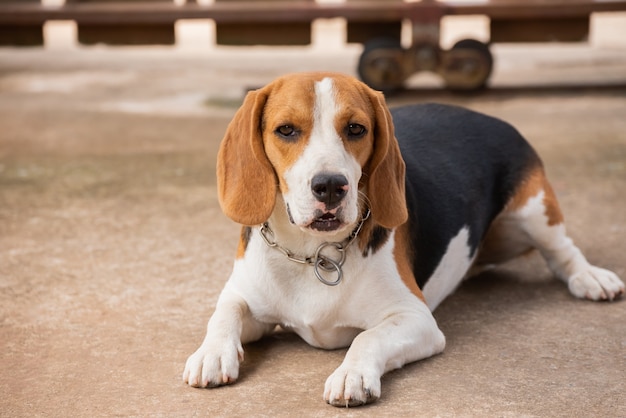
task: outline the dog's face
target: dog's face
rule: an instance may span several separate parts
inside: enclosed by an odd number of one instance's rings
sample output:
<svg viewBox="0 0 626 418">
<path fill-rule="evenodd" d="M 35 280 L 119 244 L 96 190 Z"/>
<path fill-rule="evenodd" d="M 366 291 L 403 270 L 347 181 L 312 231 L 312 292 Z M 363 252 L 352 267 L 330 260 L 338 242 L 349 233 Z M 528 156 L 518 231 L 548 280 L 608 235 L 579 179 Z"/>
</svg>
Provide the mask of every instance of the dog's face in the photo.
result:
<svg viewBox="0 0 626 418">
<path fill-rule="evenodd" d="M 274 209 L 277 191 L 281 194 L 289 220 L 294 226 L 314 234 L 334 234 L 350 229 L 360 218 L 367 206 L 378 223 L 392 228 L 406 220 L 406 209 L 404 203 L 404 166 L 393 133 L 393 126 L 382 96 L 351 77 L 334 74 L 296 74 L 281 78 L 260 90 L 250 93 L 230 125 L 218 155 L 218 183 L 222 208 L 228 216 L 240 223 L 252 225 L 266 221 Z"/>
<path fill-rule="evenodd" d="M 275 89 L 265 104 L 262 122 L 263 142 L 266 154 L 275 171 L 290 222 L 300 228 L 323 233 L 343 230 L 354 224 L 362 212 L 358 201 L 360 181 L 363 171 L 371 156 L 374 144 L 373 132 L 375 124 L 374 112 L 370 103 L 364 100 L 359 91 L 341 85 L 342 81 L 325 78 L 319 81 L 312 81 L 303 86 L 299 80 L 290 79 Z"/>
</svg>

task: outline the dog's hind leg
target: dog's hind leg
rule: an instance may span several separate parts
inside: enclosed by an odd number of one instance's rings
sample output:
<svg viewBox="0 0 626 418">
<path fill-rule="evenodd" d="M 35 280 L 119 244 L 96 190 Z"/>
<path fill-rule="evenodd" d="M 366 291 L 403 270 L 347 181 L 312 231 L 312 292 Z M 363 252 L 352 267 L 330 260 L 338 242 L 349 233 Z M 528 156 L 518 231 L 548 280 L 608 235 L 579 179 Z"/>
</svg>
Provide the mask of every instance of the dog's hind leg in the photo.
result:
<svg viewBox="0 0 626 418">
<path fill-rule="evenodd" d="M 504 215 L 511 220 L 515 220 L 516 225 L 523 234 L 528 243 L 539 251 L 557 277 L 567 283 L 570 291 L 575 297 L 595 300 L 614 300 L 624 293 L 625 289 L 624 283 L 611 271 L 591 265 L 580 250 L 566 233 L 563 217 L 554 193 L 545 176 L 543 169 L 539 167 L 533 171 L 509 203 Z"/>
</svg>

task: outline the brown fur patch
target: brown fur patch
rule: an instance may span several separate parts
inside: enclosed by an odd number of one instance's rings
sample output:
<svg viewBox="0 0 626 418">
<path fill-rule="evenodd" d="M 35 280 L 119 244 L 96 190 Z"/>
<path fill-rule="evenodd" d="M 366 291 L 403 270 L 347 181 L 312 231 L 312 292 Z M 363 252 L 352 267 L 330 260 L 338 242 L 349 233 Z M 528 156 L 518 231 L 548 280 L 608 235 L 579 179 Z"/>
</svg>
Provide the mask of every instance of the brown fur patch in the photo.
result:
<svg viewBox="0 0 626 418">
<path fill-rule="evenodd" d="M 420 299 L 425 302 L 425 299 L 420 288 L 417 284 L 412 268 L 413 254 L 413 250 L 410 246 L 409 242 L 409 232 L 408 223 L 405 223 L 396 229 L 395 235 L 394 258 L 403 283 L 407 286 L 412 293 Z"/>
<path fill-rule="evenodd" d="M 273 169 L 265 154 L 261 136 L 261 117 L 270 88 L 265 88 L 258 91 L 248 93 L 242 105 L 229 125 L 221 144 L 217 160 L 217 172 L 218 194 L 220 205 L 224 213 L 236 222 L 246 225 L 256 225 L 266 221 L 274 208 L 276 193 L 276 177 Z"/>
<path fill-rule="evenodd" d="M 314 118 L 313 111 L 315 99 L 315 92 L 314 79 L 309 77 L 297 78 L 287 77 L 273 83 L 274 87 L 264 107 L 262 124 L 264 149 L 278 177 L 280 188 L 284 194 L 288 191 L 287 184 L 284 179 L 284 174 L 301 156 L 305 147 L 308 143 L 313 128 Z M 276 133 L 278 127 L 289 125 L 299 133 L 292 141 L 279 137 Z"/>
<path fill-rule="evenodd" d="M 541 164 L 532 168 L 525 177 L 516 190 L 513 196 L 509 201 L 506 210 L 513 211 L 520 209 L 526 205 L 529 199 L 536 196 L 542 191 L 544 192 L 544 198 L 543 202 L 545 207 L 545 214 L 548 219 L 548 225 L 552 226 L 563 222 L 563 216 L 555 194 L 545 175 L 545 172 Z"/>
<path fill-rule="evenodd" d="M 354 156 L 355 159 L 363 169 L 372 156 L 375 141 L 376 115 L 367 91 L 362 89 L 359 85 L 355 85 L 354 80 L 349 78 L 339 78 L 333 77 L 333 86 L 335 93 L 335 99 L 338 107 L 338 111 L 335 117 L 335 129 L 341 137 L 347 151 Z M 349 124 L 358 124 L 364 126 L 367 130 L 367 135 L 357 140 L 351 140 L 347 137 L 347 133 L 346 129 Z"/>
<path fill-rule="evenodd" d="M 408 213 L 405 196 L 405 163 L 402 157 L 395 134 L 392 118 L 382 94 L 370 90 L 369 93 L 371 102 L 375 112 L 374 147 L 372 157 L 364 171 L 364 176 L 368 176 L 367 193 L 371 205 L 372 217 L 375 222 L 387 228 L 394 228 L 404 223 L 408 218 Z"/>
<path fill-rule="evenodd" d="M 241 229 L 236 258 L 239 259 L 243 258 L 251 237 L 252 230 L 251 227 L 243 226 Z"/>
</svg>

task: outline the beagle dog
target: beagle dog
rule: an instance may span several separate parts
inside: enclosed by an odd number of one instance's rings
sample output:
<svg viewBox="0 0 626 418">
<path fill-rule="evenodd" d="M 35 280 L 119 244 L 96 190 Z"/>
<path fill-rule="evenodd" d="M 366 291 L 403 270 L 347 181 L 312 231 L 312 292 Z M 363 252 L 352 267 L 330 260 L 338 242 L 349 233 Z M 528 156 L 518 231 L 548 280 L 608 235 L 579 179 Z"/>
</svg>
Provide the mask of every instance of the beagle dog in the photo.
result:
<svg viewBox="0 0 626 418">
<path fill-rule="evenodd" d="M 383 95 L 351 77 L 332 73 L 290 74 L 248 94 L 228 128 L 219 151 L 217 165 L 219 202 L 226 216 L 243 225 L 233 270 L 220 296 L 200 348 L 188 358 L 182 378 L 192 387 L 214 387 L 236 382 L 243 357 L 242 345 L 262 338 L 278 326 L 293 331 L 312 346 L 328 349 L 350 347 L 341 365 L 327 378 L 322 398 L 334 406 L 355 406 L 374 401 L 381 396 L 381 377 L 385 372 L 444 351 L 445 339 L 431 313 L 473 270 L 494 266 L 537 248 L 557 277 L 567 283 L 573 296 L 594 300 L 612 300 L 624 293 L 624 284 L 614 273 L 591 265 L 566 234 L 561 212 L 538 155 L 512 126 L 497 119 L 462 108 L 437 104 L 412 105 L 388 111 Z"/>
</svg>

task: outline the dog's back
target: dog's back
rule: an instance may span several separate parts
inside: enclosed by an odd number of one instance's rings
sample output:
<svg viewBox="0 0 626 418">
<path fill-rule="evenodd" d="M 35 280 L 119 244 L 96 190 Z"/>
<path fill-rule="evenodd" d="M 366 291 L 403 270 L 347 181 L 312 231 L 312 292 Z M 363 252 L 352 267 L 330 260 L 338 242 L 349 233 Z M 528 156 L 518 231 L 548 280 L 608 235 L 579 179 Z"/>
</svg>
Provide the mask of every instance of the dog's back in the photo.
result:
<svg viewBox="0 0 626 418">
<path fill-rule="evenodd" d="M 452 238 L 465 226 L 469 229 L 469 241 L 470 251 L 473 256 L 493 220 L 503 209 L 515 191 L 523 176 L 541 163 L 533 149 L 512 126 L 500 120 L 462 108 L 439 104 L 420 104 L 392 109 L 396 134 L 407 169 L 406 187 L 410 227 L 415 256 L 414 263 L 414 272 L 419 285 L 423 288 L 444 255 Z"/>
</svg>

